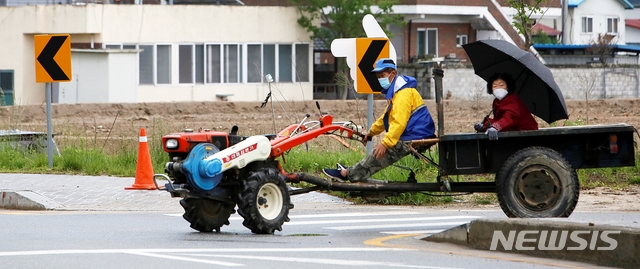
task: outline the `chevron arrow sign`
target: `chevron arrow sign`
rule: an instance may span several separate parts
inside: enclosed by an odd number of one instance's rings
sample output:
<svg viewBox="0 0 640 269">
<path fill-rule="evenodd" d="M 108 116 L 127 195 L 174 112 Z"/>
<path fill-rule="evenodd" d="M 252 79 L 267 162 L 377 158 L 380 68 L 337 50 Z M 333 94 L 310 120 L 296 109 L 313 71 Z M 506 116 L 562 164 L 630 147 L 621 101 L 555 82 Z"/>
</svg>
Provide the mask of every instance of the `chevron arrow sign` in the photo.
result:
<svg viewBox="0 0 640 269">
<path fill-rule="evenodd" d="M 68 34 L 62 34 L 60 35 L 35 35 L 34 38 L 35 58 L 36 80 L 37 83 L 46 82 L 67 82 L 71 80 L 72 75 L 71 60 L 70 37 Z"/>
<path fill-rule="evenodd" d="M 380 94 L 382 89 L 375 74 L 370 73 L 373 69 L 376 61 L 381 58 L 386 58 L 390 57 L 389 40 L 386 38 L 356 38 L 356 50 L 357 72 L 356 83 L 357 87 L 356 92 L 362 94 Z"/>
</svg>

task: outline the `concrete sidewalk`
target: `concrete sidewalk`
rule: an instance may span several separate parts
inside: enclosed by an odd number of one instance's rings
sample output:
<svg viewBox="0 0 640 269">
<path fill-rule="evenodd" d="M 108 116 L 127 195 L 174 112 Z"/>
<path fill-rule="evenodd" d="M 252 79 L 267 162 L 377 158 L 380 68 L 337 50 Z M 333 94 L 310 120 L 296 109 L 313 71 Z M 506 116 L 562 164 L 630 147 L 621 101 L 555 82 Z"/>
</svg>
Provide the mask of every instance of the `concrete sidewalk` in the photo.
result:
<svg viewBox="0 0 640 269">
<path fill-rule="evenodd" d="M 0 190 L 3 194 L 0 201 L 0 207 L 16 209 L 77 210 L 97 210 L 130 211 L 134 210 L 149 211 L 174 211 L 183 210 L 176 199 L 172 199 L 168 192 L 155 190 L 125 190 L 124 187 L 130 187 L 134 182 L 134 178 L 125 178 L 102 176 L 82 176 L 39 174 L 0 174 Z"/>
<path fill-rule="evenodd" d="M 132 185 L 136 179 L 129 178 L 102 176 L 85 176 L 38 174 L 0 174 L 0 208 L 26 210 L 74 210 L 97 211 L 176 211 L 183 212 L 183 208 L 179 204 L 179 198 L 172 198 L 168 192 L 156 190 L 125 190 L 124 188 Z M 310 193 L 291 197 L 294 205 L 298 202 L 305 202 L 317 204 L 348 204 L 348 202 L 338 198 L 319 193 Z M 157 182 L 162 185 L 167 182 Z"/>
</svg>

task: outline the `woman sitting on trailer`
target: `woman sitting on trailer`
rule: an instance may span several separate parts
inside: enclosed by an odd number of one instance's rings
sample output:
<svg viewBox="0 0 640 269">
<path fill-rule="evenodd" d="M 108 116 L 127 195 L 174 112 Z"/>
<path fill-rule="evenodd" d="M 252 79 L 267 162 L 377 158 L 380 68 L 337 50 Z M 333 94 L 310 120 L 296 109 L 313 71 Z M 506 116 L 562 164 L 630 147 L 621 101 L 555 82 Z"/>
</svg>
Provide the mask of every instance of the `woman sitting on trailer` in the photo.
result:
<svg viewBox="0 0 640 269">
<path fill-rule="evenodd" d="M 498 140 L 498 132 L 511 131 L 534 130 L 538 129 L 537 123 L 526 106 L 518 96 L 513 91 L 515 88 L 515 83 L 512 77 L 505 73 L 499 73 L 494 75 L 488 80 L 487 87 L 487 93 L 495 96 L 492 106 L 492 110 L 489 114 L 493 113 L 494 117 L 490 119 L 488 114 L 482 121 L 475 124 L 474 129 L 478 132 L 486 132 L 491 140 Z"/>
</svg>

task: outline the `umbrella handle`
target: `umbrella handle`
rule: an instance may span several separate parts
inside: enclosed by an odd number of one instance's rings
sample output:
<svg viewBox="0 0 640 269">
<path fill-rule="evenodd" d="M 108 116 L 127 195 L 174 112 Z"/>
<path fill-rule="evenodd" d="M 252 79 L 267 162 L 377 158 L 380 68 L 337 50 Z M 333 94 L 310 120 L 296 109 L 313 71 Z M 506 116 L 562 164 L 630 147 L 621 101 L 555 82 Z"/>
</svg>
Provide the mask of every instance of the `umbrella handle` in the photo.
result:
<svg viewBox="0 0 640 269">
<path fill-rule="evenodd" d="M 489 117 L 493 111 L 493 109 L 483 118 L 482 122 L 482 126 L 483 124 L 484 129 L 488 129 L 490 127 L 490 123 L 488 119 Z"/>
</svg>

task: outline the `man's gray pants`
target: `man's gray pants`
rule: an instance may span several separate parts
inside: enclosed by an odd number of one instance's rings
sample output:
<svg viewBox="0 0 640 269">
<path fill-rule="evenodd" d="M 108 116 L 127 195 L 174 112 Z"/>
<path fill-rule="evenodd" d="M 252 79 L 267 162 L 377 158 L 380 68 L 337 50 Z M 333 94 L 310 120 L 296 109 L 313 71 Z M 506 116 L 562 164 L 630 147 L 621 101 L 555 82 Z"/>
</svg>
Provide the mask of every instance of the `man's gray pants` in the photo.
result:
<svg viewBox="0 0 640 269">
<path fill-rule="evenodd" d="M 378 159 L 375 158 L 372 152 L 366 155 L 365 158 L 348 169 L 348 177 L 351 182 L 366 182 L 369 177 L 379 171 L 391 165 L 411 153 L 408 147 L 403 141 L 399 141 L 394 147 L 386 149 L 386 153 L 382 158 Z"/>
</svg>

